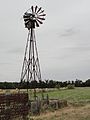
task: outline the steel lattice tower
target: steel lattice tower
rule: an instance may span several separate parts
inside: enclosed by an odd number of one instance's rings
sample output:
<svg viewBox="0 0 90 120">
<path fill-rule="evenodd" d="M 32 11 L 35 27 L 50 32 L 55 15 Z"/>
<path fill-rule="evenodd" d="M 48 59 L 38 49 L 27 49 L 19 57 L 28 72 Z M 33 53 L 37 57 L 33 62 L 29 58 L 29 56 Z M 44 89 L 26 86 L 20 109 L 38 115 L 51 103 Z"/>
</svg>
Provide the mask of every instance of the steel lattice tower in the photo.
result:
<svg viewBox="0 0 90 120">
<path fill-rule="evenodd" d="M 25 24 L 25 28 L 27 28 L 29 32 L 28 33 L 27 41 L 25 51 L 23 64 L 22 68 L 21 77 L 21 81 L 27 81 L 27 83 L 31 81 L 36 81 L 41 80 L 41 74 L 39 60 L 37 48 L 36 44 L 35 31 L 35 27 L 39 27 L 39 23 L 40 24 L 44 23 L 41 21 L 45 20 L 45 18 L 46 14 L 44 14 L 44 10 L 42 10 L 41 6 L 39 9 L 36 5 L 35 7 L 32 6 L 29 10 L 25 12 L 23 16 Z"/>
</svg>

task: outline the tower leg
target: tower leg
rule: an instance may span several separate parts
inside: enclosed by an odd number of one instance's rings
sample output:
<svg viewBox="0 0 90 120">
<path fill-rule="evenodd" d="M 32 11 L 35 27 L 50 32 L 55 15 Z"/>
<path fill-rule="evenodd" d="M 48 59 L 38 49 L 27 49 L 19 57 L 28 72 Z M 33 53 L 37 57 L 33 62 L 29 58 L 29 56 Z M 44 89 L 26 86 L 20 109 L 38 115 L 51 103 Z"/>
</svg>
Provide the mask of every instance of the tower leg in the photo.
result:
<svg viewBox="0 0 90 120">
<path fill-rule="evenodd" d="M 36 44 L 35 33 L 34 28 L 31 28 L 29 31 L 26 45 L 24 57 L 23 66 L 22 65 L 21 79 L 22 83 L 23 81 L 26 82 L 27 82 L 27 93 L 28 91 L 29 85 L 30 83 L 29 82 L 33 81 L 37 81 L 41 80 L 41 76 L 40 65 L 39 61 L 37 48 Z M 34 96 L 36 100 L 36 86 L 32 86 L 34 87 Z"/>
</svg>

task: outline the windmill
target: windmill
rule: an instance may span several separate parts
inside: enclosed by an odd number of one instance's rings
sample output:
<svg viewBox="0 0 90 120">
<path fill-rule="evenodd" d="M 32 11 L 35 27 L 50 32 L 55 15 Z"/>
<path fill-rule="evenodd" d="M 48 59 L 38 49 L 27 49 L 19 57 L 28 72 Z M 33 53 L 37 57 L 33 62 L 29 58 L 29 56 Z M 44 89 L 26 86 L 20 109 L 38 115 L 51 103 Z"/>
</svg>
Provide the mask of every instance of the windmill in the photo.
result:
<svg viewBox="0 0 90 120">
<path fill-rule="evenodd" d="M 44 14 L 44 10 L 41 9 L 43 8 L 36 6 L 34 7 L 33 5 L 31 8 L 24 13 L 23 17 L 25 24 L 25 28 L 29 29 L 28 30 L 28 35 L 26 44 L 24 57 L 22 69 L 21 76 L 21 81 L 27 81 L 28 84 L 31 81 L 36 81 L 41 80 L 41 75 L 40 66 L 38 54 L 36 43 L 35 32 L 35 28 L 41 26 L 39 25 L 44 23 L 43 22 L 45 19 L 46 14 Z"/>
</svg>

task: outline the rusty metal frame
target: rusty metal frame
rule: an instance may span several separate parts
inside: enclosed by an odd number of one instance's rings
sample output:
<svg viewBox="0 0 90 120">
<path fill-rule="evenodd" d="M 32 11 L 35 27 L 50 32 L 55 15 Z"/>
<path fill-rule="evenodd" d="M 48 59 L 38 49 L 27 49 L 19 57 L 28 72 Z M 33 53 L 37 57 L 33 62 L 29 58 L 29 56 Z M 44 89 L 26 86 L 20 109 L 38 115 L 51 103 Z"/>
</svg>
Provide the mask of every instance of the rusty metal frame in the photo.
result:
<svg viewBox="0 0 90 120">
<path fill-rule="evenodd" d="M 14 94 L 0 94 L 0 120 L 11 120 L 18 117 L 23 117 L 21 118 L 25 117 L 24 118 L 28 115 L 29 108 L 28 107 L 28 94 L 26 93 L 18 93 Z"/>
</svg>

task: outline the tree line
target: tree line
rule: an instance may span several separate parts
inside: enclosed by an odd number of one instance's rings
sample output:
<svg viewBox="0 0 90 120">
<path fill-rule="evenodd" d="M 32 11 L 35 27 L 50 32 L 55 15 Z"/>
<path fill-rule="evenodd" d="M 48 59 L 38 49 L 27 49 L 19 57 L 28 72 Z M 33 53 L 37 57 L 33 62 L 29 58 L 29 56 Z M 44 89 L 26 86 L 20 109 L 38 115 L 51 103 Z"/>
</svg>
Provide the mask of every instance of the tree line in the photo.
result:
<svg viewBox="0 0 90 120">
<path fill-rule="evenodd" d="M 25 89 L 29 88 L 27 89 L 40 88 L 55 88 L 59 86 L 60 87 L 67 87 L 69 85 L 74 85 L 76 87 L 90 87 L 90 79 L 89 79 L 84 82 L 81 80 L 76 79 L 75 81 L 63 81 L 65 82 L 61 81 L 49 80 L 41 81 L 41 80 L 37 82 L 38 81 L 24 82 L 26 81 L 18 82 L 0 82 L 0 89 L 17 89 L 15 88 L 21 89 Z"/>
</svg>

